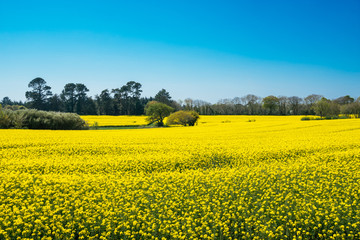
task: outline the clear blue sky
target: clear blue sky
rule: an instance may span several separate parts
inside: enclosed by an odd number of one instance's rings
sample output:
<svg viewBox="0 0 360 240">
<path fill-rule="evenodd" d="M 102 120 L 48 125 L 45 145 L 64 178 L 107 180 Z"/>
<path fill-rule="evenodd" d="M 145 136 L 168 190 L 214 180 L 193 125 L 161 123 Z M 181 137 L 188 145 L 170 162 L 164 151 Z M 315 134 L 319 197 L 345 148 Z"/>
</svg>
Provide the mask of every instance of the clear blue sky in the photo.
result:
<svg viewBox="0 0 360 240">
<path fill-rule="evenodd" d="M 214 102 L 223 98 L 230 98 L 251 93 L 264 97 L 268 95 L 305 96 L 315 93 L 334 98 L 348 94 L 357 98 L 360 94 L 360 1 L 318 1 L 314 0 L 276 1 L 102 1 L 87 0 L 83 1 L 36 1 L 0 1 L 0 98 L 8 96 L 13 100 L 25 100 L 24 94 L 30 81 L 36 77 L 43 77 L 56 93 L 60 93 L 66 82 L 83 83 L 90 89 L 90 95 L 99 94 L 102 90 L 120 87 L 128 81 L 137 81 L 143 85 L 143 96 L 153 96 L 162 88 L 168 90 L 175 101 L 189 97 Z"/>
</svg>

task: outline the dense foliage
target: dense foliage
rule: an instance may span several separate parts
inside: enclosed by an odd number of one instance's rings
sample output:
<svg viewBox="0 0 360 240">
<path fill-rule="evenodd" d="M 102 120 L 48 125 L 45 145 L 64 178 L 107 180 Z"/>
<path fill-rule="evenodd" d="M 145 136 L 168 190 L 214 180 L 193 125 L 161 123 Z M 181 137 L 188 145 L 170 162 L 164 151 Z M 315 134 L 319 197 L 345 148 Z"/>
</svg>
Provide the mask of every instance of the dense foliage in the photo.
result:
<svg viewBox="0 0 360 240">
<path fill-rule="evenodd" d="M 81 115 L 144 115 L 147 103 L 154 100 L 165 104 L 171 107 L 176 111 L 182 110 L 189 111 L 195 111 L 202 115 L 316 115 L 330 117 L 334 117 L 336 113 L 349 114 L 360 117 L 360 97 L 356 100 L 348 95 L 337 98 L 332 100 L 324 98 L 320 95 L 312 94 L 304 98 L 293 96 L 288 97 L 284 96 L 275 96 L 271 95 L 264 98 L 251 94 L 241 97 L 237 97 L 230 99 L 223 99 L 214 104 L 205 101 L 188 98 L 183 101 L 182 100 L 174 101 L 170 95 L 165 89 L 161 89 L 154 97 L 141 97 L 142 89 L 142 85 L 134 81 L 130 81 L 120 87 L 109 90 L 105 89 L 93 97 L 86 95 L 90 91 L 83 83 L 67 83 L 60 94 L 54 94 L 50 91 L 51 87 L 47 85 L 46 81 L 41 78 L 35 78 L 29 84 L 30 91 L 26 92 L 26 103 L 13 101 L 8 97 L 4 97 L 0 102 L 3 106 L 24 105 L 28 108 L 34 108 L 40 110 L 67 112 L 72 112 Z"/>
<path fill-rule="evenodd" d="M 148 117 L 147 119 L 148 123 L 156 123 L 157 126 L 163 126 L 164 124 L 164 119 L 169 116 L 171 112 L 173 112 L 174 109 L 167 105 L 163 103 L 155 101 L 152 101 L 148 103 L 145 108 L 145 112 Z"/>
<path fill-rule="evenodd" d="M 167 119 L 167 124 L 170 125 L 177 125 L 190 126 L 194 126 L 197 122 L 199 118 L 199 114 L 197 112 L 193 111 L 182 111 L 182 110 L 171 114 Z"/>
<path fill-rule="evenodd" d="M 95 124 L 98 124 L 98 126 L 105 126 L 109 127 L 114 126 L 134 126 L 145 125 L 149 123 L 146 121 L 147 116 L 126 116 L 128 115 L 122 116 L 117 116 L 91 115 L 84 115 L 80 117 L 83 119 L 91 126 Z"/>
<path fill-rule="evenodd" d="M 20 128 L 33 129 L 40 129 L 63 130 L 77 130 L 88 129 L 88 125 L 79 115 L 72 113 L 49 112 L 45 111 L 41 111 L 33 109 L 11 110 L 7 109 L 3 110 L 0 104 L 0 128 L 4 129 L 11 128 L 22 129 Z"/>
<path fill-rule="evenodd" d="M 360 138 L 359 119 L 343 119 L 331 121 L 301 121 L 299 116 L 276 117 L 268 116 L 202 116 L 197 127 L 188 127 L 124 130 L 72 131 L 0 130 L 0 239 L 360 239 L 360 234 Z"/>
</svg>

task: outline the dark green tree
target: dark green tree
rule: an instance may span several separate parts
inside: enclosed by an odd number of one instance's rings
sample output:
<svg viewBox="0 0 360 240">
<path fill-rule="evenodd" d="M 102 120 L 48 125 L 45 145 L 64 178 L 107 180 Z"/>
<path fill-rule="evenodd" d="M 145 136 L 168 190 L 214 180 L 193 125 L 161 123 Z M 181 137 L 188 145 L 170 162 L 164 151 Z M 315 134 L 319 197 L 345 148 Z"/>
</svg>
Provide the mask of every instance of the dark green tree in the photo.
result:
<svg viewBox="0 0 360 240">
<path fill-rule="evenodd" d="M 96 96 L 96 100 L 98 107 L 99 110 L 98 111 L 100 115 L 113 115 L 114 113 L 114 107 L 113 100 L 108 89 L 104 89 L 99 96 Z"/>
<path fill-rule="evenodd" d="M 9 105 L 13 105 L 13 103 L 9 97 L 4 97 L 1 102 L 2 105 L 5 106 Z"/>
<path fill-rule="evenodd" d="M 72 83 L 69 83 L 65 85 L 60 96 L 64 103 L 65 107 L 65 111 L 70 112 L 75 112 L 76 96 L 76 84 Z"/>
<path fill-rule="evenodd" d="M 142 90 L 141 89 L 142 85 L 139 83 L 134 81 L 130 81 L 125 84 L 120 88 L 113 89 L 112 92 L 114 95 L 114 99 L 115 107 L 117 111 L 118 114 L 131 115 L 139 115 L 143 113 L 143 109 L 140 105 L 140 98 Z"/>
<path fill-rule="evenodd" d="M 142 85 L 140 83 L 133 81 L 131 81 L 126 84 L 128 86 L 130 98 L 129 104 L 129 108 L 128 113 L 130 113 L 130 115 L 139 115 L 143 114 L 143 107 L 141 106 L 140 99 L 142 91 L 141 89 Z"/>
<path fill-rule="evenodd" d="M 29 102 L 30 107 L 33 108 L 41 110 L 46 110 L 47 108 L 48 99 L 52 94 L 51 90 L 50 92 L 51 87 L 47 85 L 45 80 L 39 77 L 38 77 L 34 79 L 28 84 L 28 87 L 33 89 L 31 91 L 27 91 L 25 94 L 26 97 Z"/>
<path fill-rule="evenodd" d="M 85 114 L 84 110 L 82 110 L 86 107 L 84 106 L 87 98 L 87 93 L 89 90 L 84 84 L 80 83 L 75 83 L 77 84 L 71 83 L 69 83 L 65 85 L 63 90 L 61 94 L 61 98 L 63 101 L 65 105 L 66 111 L 81 114 Z"/>
<path fill-rule="evenodd" d="M 95 115 L 99 114 L 97 112 L 97 108 L 96 103 L 92 97 L 86 97 L 83 107 L 84 116 L 85 115 Z"/>
<path fill-rule="evenodd" d="M 126 89 L 124 87 L 120 88 L 112 89 L 111 93 L 115 94 L 114 95 L 113 101 L 114 105 L 114 114 L 116 115 L 125 114 L 126 108 L 126 100 L 127 102 Z"/>
<path fill-rule="evenodd" d="M 89 90 L 84 84 L 78 83 L 76 84 L 75 93 L 75 112 L 80 115 L 86 114 L 84 110 L 86 106 L 85 106 L 88 96 L 87 98 L 87 93 Z"/>
<path fill-rule="evenodd" d="M 155 96 L 155 101 L 163 103 L 168 105 L 171 106 L 172 102 L 171 98 L 170 93 L 165 90 L 166 89 L 161 89 Z"/>
<path fill-rule="evenodd" d="M 49 110 L 52 111 L 59 112 L 63 112 L 65 110 L 64 105 L 64 103 L 61 98 L 58 94 L 54 94 L 54 95 L 50 97 L 48 101 L 49 101 Z"/>
<path fill-rule="evenodd" d="M 12 100 L 8 97 L 4 97 L 0 103 L 3 107 L 8 108 L 15 109 L 20 108 L 25 109 L 24 103 L 21 101 L 14 101 Z M 12 107 L 13 106 L 15 107 Z"/>
</svg>

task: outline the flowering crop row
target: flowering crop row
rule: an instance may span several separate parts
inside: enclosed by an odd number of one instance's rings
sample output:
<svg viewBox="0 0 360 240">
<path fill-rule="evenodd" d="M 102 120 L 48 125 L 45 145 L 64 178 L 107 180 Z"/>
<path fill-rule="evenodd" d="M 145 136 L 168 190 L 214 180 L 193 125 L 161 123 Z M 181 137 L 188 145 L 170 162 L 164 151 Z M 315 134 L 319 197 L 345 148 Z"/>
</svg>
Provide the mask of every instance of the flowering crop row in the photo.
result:
<svg viewBox="0 0 360 240">
<path fill-rule="evenodd" d="M 276 117 L 252 116 L 256 121 L 248 122 L 249 116 L 202 116 L 197 127 L 80 131 L 0 130 L 0 239 L 360 239 L 360 120 L 354 119 L 319 121 L 300 121 L 300 117 Z"/>
<path fill-rule="evenodd" d="M 147 124 L 145 116 L 99 116 L 88 115 L 84 116 L 81 116 L 81 118 L 88 122 L 89 126 L 93 126 L 96 122 L 99 126 L 128 126 L 139 125 L 143 125 Z"/>
</svg>

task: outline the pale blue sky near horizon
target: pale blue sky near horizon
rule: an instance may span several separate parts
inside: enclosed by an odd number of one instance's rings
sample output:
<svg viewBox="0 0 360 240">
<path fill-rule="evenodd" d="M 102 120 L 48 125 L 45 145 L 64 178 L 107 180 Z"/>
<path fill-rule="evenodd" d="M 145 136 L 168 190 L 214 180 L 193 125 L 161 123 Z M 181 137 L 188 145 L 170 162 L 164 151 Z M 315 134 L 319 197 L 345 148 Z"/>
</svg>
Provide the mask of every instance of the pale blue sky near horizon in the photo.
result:
<svg viewBox="0 0 360 240">
<path fill-rule="evenodd" d="M 7 96 L 14 100 L 25 100 L 24 92 L 28 90 L 27 84 L 35 77 L 43 77 L 55 93 L 60 93 L 66 83 L 84 83 L 90 90 L 89 95 L 99 94 L 102 90 L 120 87 L 130 80 L 142 83 L 143 96 L 153 96 L 164 87 L 175 100 L 188 98 L 199 99 L 215 103 L 218 99 L 240 97 L 250 93 L 263 97 L 270 95 L 279 95 L 305 97 L 313 92 L 333 99 L 348 94 L 356 98 L 360 96 L 360 1 L 278 1 L 97 1 L 93 0 L 83 1 L 0 1 L 0 98 Z"/>
</svg>

